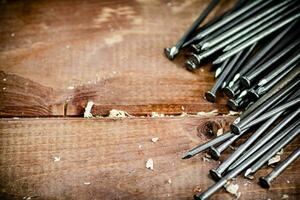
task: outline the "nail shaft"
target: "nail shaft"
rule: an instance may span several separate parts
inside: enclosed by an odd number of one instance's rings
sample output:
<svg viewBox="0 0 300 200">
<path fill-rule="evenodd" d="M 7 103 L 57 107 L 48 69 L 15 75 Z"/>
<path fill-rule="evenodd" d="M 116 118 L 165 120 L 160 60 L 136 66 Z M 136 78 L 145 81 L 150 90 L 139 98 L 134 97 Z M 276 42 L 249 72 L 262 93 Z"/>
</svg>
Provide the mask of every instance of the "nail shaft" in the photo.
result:
<svg viewBox="0 0 300 200">
<path fill-rule="evenodd" d="M 245 176 L 249 176 L 249 175 L 254 173 L 259 169 L 271 158 L 279 151 L 288 144 L 295 138 L 297 137 L 300 132 L 300 126 L 298 126 L 294 129 L 282 139 L 271 148 L 257 161 L 246 171 Z"/>
<path fill-rule="evenodd" d="M 196 147 L 192 149 L 186 153 L 184 155 L 182 158 L 183 159 L 191 158 L 192 157 L 199 153 L 200 153 L 206 150 L 210 147 L 228 139 L 234 136 L 235 135 L 230 132 L 227 132 L 207 142 Z"/>
<path fill-rule="evenodd" d="M 204 11 L 201 14 L 195 21 L 192 25 L 188 30 L 181 38 L 177 43 L 176 45 L 170 48 L 166 48 L 165 51 L 165 55 L 166 55 L 168 59 L 173 60 L 178 53 L 182 46 L 190 37 L 196 29 L 205 19 L 208 15 L 214 8 L 219 2 L 221 0 L 211 0 L 211 1 Z"/>
<path fill-rule="evenodd" d="M 227 52 L 220 56 L 217 60 L 213 62 L 213 64 L 217 64 L 222 62 L 230 57 L 234 55 L 238 52 L 246 48 L 256 42 L 257 42 L 271 34 L 281 28 L 296 20 L 300 17 L 300 14 L 296 14 L 284 20 L 268 28 L 268 29 L 264 31 L 252 38 L 231 50 Z"/>
<path fill-rule="evenodd" d="M 282 130 L 285 126 L 293 120 L 298 113 L 299 112 L 295 113 L 291 113 L 289 117 L 284 119 L 272 129 L 265 134 L 259 141 L 248 150 L 232 164 L 229 168 L 229 170 L 231 170 L 238 166 L 241 163 L 244 161 L 256 152 L 263 146 L 267 143 Z M 299 124 L 299 121 L 294 123 L 281 132 L 286 133 L 288 133 L 289 132 Z"/>
<path fill-rule="evenodd" d="M 271 173 L 264 177 L 262 177 L 259 179 L 260 185 L 264 188 L 270 188 L 270 185 L 272 181 L 276 178 L 291 164 L 300 157 L 300 148 L 297 148 L 293 153 L 289 155 L 287 159 L 283 161 L 276 166 Z"/>
</svg>

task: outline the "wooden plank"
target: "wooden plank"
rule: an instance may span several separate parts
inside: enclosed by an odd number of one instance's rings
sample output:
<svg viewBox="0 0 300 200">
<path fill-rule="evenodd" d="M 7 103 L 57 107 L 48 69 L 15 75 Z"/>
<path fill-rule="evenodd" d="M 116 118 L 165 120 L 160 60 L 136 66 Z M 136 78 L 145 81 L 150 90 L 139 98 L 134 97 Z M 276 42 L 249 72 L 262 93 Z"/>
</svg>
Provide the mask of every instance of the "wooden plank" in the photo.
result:
<svg viewBox="0 0 300 200">
<path fill-rule="evenodd" d="M 192 73 L 183 68 L 183 56 L 172 63 L 166 59 L 162 53 L 164 48 L 173 44 L 193 21 L 201 10 L 208 4 L 209 0 L 193 1 L 172 1 L 168 2 L 160 0 L 152 1 L 122 1 L 118 0 L 104 1 L 91 0 L 87 1 L 45 1 L 3 1 L 0 7 L 0 104 L 0 116 L 61 116 L 65 114 L 71 116 L 81 115 L 88 100 L 95 101 L 94 114 L 106 115 L 111 108 L 123 109 L 134 115 L 144 115 L 154 111 L 172 114 L 182 112 L 181 106 L 185 106 L 185 112 L 209 111 L 217 108 L 221 112 L 226 112 L 225 100 L 219 100 L 217 104 L 211 104 L 203 99 L 204 92 L 210 88 L 214 81 L 207 65 L 204 70 Z M 225 1 L 213 12 L 210 17 L 231 6 L 232 2 Z"/>
<path fill-rule="evenodd" d="M 191 199 L 197 188 L 205 189 L 214 182 L 209 177 L 209 169 L 216 167 L 219 163 L 214 161 L 206 162 L 202 160 L 203 154 L 188 160 L 181 160 L 182 154 L 187 150 L 209 139 L 206 132 L 207 127 L 228 128 L 229 123 L 233 121 L 232 117 L 166 117 L 162 118 L 90 119 L 67 118 L 63 119 L 0 119 L 0 199 L 20 199 L 26 196 L 34 196 L 38 199 L 104 199 L 152 199 Z M 242 194 L 241 199 L 255 199 L 259 200 L 272 199 L 280 199 L 285 193 L 291 199 L 300 199 L 300 179 L 298 171 L 300 159 L 275 181 L 271 190 L 262 189 L 256 184 L 259 176 L 267 173 L 271 168 L 261 170 L 250 184 L 243 177 L 237 180 Z M 233 197 L 222 190 L 215 194 L 212 199 L 233 199 Z M 150 158 L 154 159 L 154 171 L 145 168 L 145 162 Z M 291 151 L 300 142 L 299 139 L 284 150 L 285 154 Z M 151 142 L 152 137 L 158 137 L 159 141 L 155 143 Z"/>
</svg>

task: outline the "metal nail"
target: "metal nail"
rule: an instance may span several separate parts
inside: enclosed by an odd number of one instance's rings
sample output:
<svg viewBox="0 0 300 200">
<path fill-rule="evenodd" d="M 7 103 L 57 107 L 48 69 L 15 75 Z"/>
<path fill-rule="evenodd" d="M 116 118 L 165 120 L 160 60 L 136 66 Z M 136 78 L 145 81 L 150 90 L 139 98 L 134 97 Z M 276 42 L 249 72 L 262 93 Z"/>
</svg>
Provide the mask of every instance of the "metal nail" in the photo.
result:
<svg viewBox="0 0 300 200">
<path fill-rule="evenodd" d="M 296 122 L 289 126 L 280 133 L 281 130 L 295 117 L 295 113 L 290 114 L 290 117 L 284 119 L 272 129 L 266 133 L 263 137 L 248 150 L 232 164 L 229 168 L 230 171 L 238 166 L 256 152 L 263 146 L 271 140 L 275 136 L 279 133 L 281 134 L 288 133 L 292 130 L 297 126 L 299 125 L 299 121 Z"/>
<path fill-rule="evenodd" d="M 281 51 L 275 55 L 266 62 L 259 66 L 261 67 L 257 68 L 255 68 L 257 69 L 252 71 L 248 73 L 247 73 L 241 77 L 241 81 L 242 85 L 246 87 L 250 87 L 252 84 L 252 82 L 256 80 L 259 75 L 273 67 L 275 63 L 285 56 L 290 52 L 297 46 L 298 46 L 300 42 L 300 38 L 293 43 L 289 45 Z M 254 65 L 249 65 L 250 67 Z M 252 60 L 249 62 L 252 63 Z M 254 60 L 256 57 L 255 55 L 255 57 Z"/>
<path fill-rule="evenodd" d="M 288 87 L 295 79 L 300 73 L 300 69 L 298 69 L 294 71 L 294 70 L 289 73 L 279 82 L 275 85 L 274 84 L 273 88 L 260 98 L 246 110 L 242 113 L 240 117 L 243 118 L 244 118 L 255 110 L 267 101 L 273 96 L 284 88 Z"/>
<path fill-rule="evenodd" d="M 271 7 L 260 12 L 239 24 L 235 26 L 227 31 L 222 31 L 224 32 L 220 35 L 209 40 L 203 44 L 202 49 L 202 50 L 206 50 L 230 37 L 231 37 L 237 33 L 246 29 L 248 33 L 252 30 L 258 27 L 265 22 L 275 17 L 279 14 L 285 9 L 286 9 L 285 5 L 289 4 L 292 0 L 288 1 L 284 1 L 278 4 L 276 4 Z"/>
<path fill-rule="evenodd" d="M 275 143 L 275 145 L 270 143 L 265 145 L 264 148 L 268 149 L 268 151 L 264 153 L 262 157 L 257 161 L 249 168 L 246 170 L 245 175 L 247 177 L 251 174 L 255 173 L 258 169 L 259 169 L 271 158 L 279 151 L 288 144 L 295 138 L 297 137 L 300 132 L 300 125 L 297 126 L 297 127 L 293 129 L 290 133 L 286 134 L 280 141 Z M 280 135 L 276 136 L 279 137 Z"/>
<path fill-rule="evenodd" d="M 199 153 L 200 153 L 206 150 L 210 147 L 228 139 L 234 136 L 235 135 L 230 132 L 227 132 L 209 141 L 194 148 L 190 150 L 186 153 L 184 155 L 182 158 L 183 159 L 191 158 L 192 157 Z"/>
<path fill-rule="evenodd" d="M 288 156 L 288 158 L 278 164 L 273 170 L 273 171 L 266 176 L 262 177 L 260 177 L 259 181 L 260 185 L 264 188 L 270 188 L 271 182 L 276 178 L 291 164 L 297 159 L 300 157 L 300 148 L 297 148 L 293 153 Z"/>
<path fill-rule="evenodd" d="M 222 172 L 223 172 L 228 169 L 231 170 L 233 169 L 229 167 L 245 152 L 245 151 L 269 128 L 282 114 L 283 113 L 278 113 L 259 127 L 246 141 L 246 142 L 241 145 L 218 167 L 221 168 L 222 168 Z M 221 171 L 220 169 L 219 171 Z"/>
<path fill-rule="evenodd" d="M 295 106 L 296 105 L 300 104 L 300 98 L 297 98 L 289 102 L 283 104 L 277 107 L 266 112 L 265 113 L 254 120 L 245 125 L 240 127 L 241 130 L 248 129 L 270 118 L 274 115 L 282 111 L 284 111 L 290 108 Z"/>
<path fill-rule="evenodd" d="M 265 30 L 260 33 L 254 37 L 243 43 L 234 48 L 220 56 L 218 59 L 213 62 L 213 64 L 217 64 L 222 62 L 232 56 L 256 42 L 257 42 L 271 34 L 283 27 L 296 20 L 300 17 L 300 13 L 299 13 L 279 22 Z"/>
<path fill-rule="evenodd" d="M 273 96 L 268 99 L 258 108 L 250 114 L 246 116 L 245 115 L 241 115 L 241 119 L 239 123 L 235 124 L 231 124 L 231 126 L 230 126 L 233 133 L 238 134 L 242 131 L 241 127 L 245 127 L 245 126 L 263 113 L 268 109 L 275 106 L 286 99 L 284 98 L 287 98 L 287 94 L 289 94 L 289 92 L 293 91 L 294 88 L 297 87 L 300 82 L 300 80 L 297 80 L 290 84 L 290 87 L 286 88 L 283 90 L 281 90 Z"/>
<path fill-rule="evenodd" d="M 187 31 L 181 38 L 177 43 L 176 45 L 170 48 L 166 48 L 165 50 L 165 54 L 168 59 L 173 60 L 178 53 L 182 46 L 190 37 L 196 29 L 205 19 L 208 15 L 214 8 L 219 2 L 221 0 L 211 0 L 211 1 L 206 8 L 195 21 L 192 25 Z"/>
</svg>

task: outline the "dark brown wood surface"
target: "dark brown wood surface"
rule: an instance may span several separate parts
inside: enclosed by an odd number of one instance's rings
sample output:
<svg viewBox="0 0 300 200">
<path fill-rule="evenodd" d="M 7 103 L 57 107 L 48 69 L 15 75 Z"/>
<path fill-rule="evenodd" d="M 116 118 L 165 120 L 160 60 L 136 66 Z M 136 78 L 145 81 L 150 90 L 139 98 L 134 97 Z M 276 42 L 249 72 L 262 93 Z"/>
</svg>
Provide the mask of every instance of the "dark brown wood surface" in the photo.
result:
<svg viewBox="0 0 300 200">
<path fill-rule="evenodd" d="M 195 73 L 185 70 L 183 66 L 183 58 L 178 58 L 175 62 L 171 62 L 163 56 L 163 49 L 175 43 L 208 2 L 208 0 L 196 1 L 122 1 L 118 0 L 104 1 L 59 0 L 51 1 L 3 1 L 0 7 L 0 116 L 61 116 L 65 114 L 71 116 L 81 116 L 88 100 L 93 100 L 95 104 L 93 114 L 107 114 L 110 109 L 115 108 L 125 110 L 132 114 L 139 115 L 149 114 L 154 111 L 173 114 L 182 112 L 182 105 L 187 112 L 208 111 L 218 108 L 220 112 L 226 112 L 225 101 L 220 99 L 217 104 L 211 104 L 203 99 L 203 93 L 212 86 L 214 80 L 208 66 Z M 210 17 L 231 6 L 224 2 L 212 13 Z"/>
<path fill-rule="evenodd" d="M 202 161 L 203 153 L 190 160 L 180 160 L 185 151 L 209 139 L 209 135 L 205 134 L 208 127 L 212 126 L 228 128 L 229 123 L 234 119 L 230 117 L 212 117 L 208 118 L 200 117 L 171 117 L 169 118 L 93 119 L 6 119 L 0 121 L 1 132 L 0 137 L 0 183 L 1 193 L 0 197 L 10 199 L 21 199 L 26 196 L 31 196 L 37 199 L 99 199 L 103 200 L 120 199 L 191 199 L 197 189 L 205 189 L 215 182 L 209 178 L 209 169 L 216 167 L 219 163 L 215 161 L 207 162 Z M 241 199 L 280 199 L 285 193 L 291 199 L 299 199 L 300 181 L 298 168 L 300 159 L 274 182 L 273 187 L 269 190 L 262 189 L 256 184 L 258 176 L 266 174 L 271 168 L 260 171 L 255 175 L 256 179 L 250 182 L 242 178 L 237 180 L 242 194 Z M 211 199 L 234 199 L 233 196 L 222 190 Z M 154 171 L 146 169 L 145 163 L 151 157 L 154 162 Z M 295 147 L 295 143 L 284 151 L 286 155 Z M 155 144 L 150 140 L 154 137 L 160 138 Z M 61 159 L 55 162 L 55 157 Z M 229 150 L 224 156 L 228 156 Z M 300 141 L 296 141 L 298 145 Z"/>
<path fill-rule="evenodd" d="M 214 81 L 210 66 L 205 66 L 193 74 L 183 68 L 184 55 L 171 62 L 164 57 L 163 48 L 173 45 L 209 1 L 205 0 L 173 1 L 153 0 L 141 0 L 131 1 L 111 0 L 99 1 L 95 0 L 9 1 L 0 1 L 0 117 L 7 117 L 0 120 L 0 199 L 46 199 L 50 200 L 71 199 L 129 199 L 191 199 L 196 190 L 200 189 L 204 190 L 213 183 L 209 176 L 209 169 L 216 167 L 218 162 L 203 162 L 204 153 L 189 160 L 181 160 L 182 153 L 191 148 L 210 139 L 206 133 L 212 126 L 214 132 L 221 127 L 227 128 L 233 117 L 226 116 L 208 117 L 168 117 L 158 118 L 138 117 L 122 119 L 101 118 L 93 119 L 81 119 L 87 101 L 94 101 L 92 112 L 95 115 L 107 115 L 110 109 L 119 109 L 124 110 L 135 116 L 146 115 L 152 112 L 168 114 L 193 113 L 217 109 L 220 114 L 226 113 L 225 99 L 219 98 L 216 104 L 209 103 L 203 99 L 203 93 L 212 86 Z M 267 168 L 259 172 L 251 183 L 242 178 L 237 179 L 242 193 L 241 199 L 281 199 L 285 194 L 291 199 L 300 199 L 299 160 L 277 179 L 270 191 L 260 188 L 256 183 L 258 177 L 272 169 Z M 231 6 L 232 1 L 222 1 L 209 18 Z M 211 199 L 231 199 L 235 197 L 221 190 Z M 145 162 L 151 157 L 154 161 L 154 170 L 145 169 Z M 300 141 L 296 141 L 285 150 L 286 156 Z M 157 144 L 150 141 L 153 137 L 159 137 Z M 224 154 L 223 159 L 232 151 L 228 150 Z M 76 116 L 76 118 L 63 118 L 62 116 Z M 32 117 L 13 119 L 8 117 Z"/>
</svg>

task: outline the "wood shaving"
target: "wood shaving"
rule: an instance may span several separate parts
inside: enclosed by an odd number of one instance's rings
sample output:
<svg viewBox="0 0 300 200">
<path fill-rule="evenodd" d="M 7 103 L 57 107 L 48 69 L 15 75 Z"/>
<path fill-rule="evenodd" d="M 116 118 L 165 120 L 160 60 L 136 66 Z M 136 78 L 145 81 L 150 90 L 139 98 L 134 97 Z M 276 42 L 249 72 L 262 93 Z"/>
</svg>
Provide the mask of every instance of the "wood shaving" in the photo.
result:
<svg viewBox="0 0 300 200">
<path fill-rule="evenodd" d="M 281 198 L 282 199 L 288 199 L 289 197 L 289 195 L 285 194 L 283 194 Z"/>
<path fill-rule="evenodd" d="M 86 106 L 85 108 L 84 117 L 85 118 L 92 118 L 93 116 L 91 112 L 92 108 L 94 104 L 93 101 L 89 101 Z"/>
<path fill-rule="evenodd" d="M 254 176 L 253 175 L 249 175 L 244 178 L 246 178 L 252 180 L 254 179 Z"/>
<path fill-rule="evenodd" d="M 59 162 L 61 159 L 61 157 L 59 156 L 55 156 L 54 158 L 54 162 Z"/>
<path fill-rule="evenodd" d="M 130 116 L 127 112 L 120 110 L 112 109 L 111 111 L 110 109 L 109 116 L 109 117 L 114 118 L 125 118 L 129 116 Z"/>
<path fill-rule="evenodd" d="M 290 181 L 289 180 L 286 181 L 289 185 Z"/>
<path fill-rule="evenodd" d="M 151 158 L 147 160 L 146 164 L 146 168 L 152 170 L 154 169 L 154 165 L 153 158 L 152 160 Z"/>
<path fill-rule="evenodd" d="M 171 179 L 168 179 L 168 183 L 171 184 L 172 183 Z"/>
<path fill-rule="evenodd" d="M 157 137 L 155 137 L 150 140 L 154 143 L 155 143 L 160 139 Z"/>
<path fill-rule="evenodd" d="M 200 193 L 202 190 L 200 186 L 196 186 L 193 190 L 194 193 Z"/>
<path fill-rule="evenodd" d="M 151 115 L 152 118 L 160 117 L 164 117 L 165 115 L 164 114 L 160 114 L 156 112 L 152 112 Z"/>
<path fill-rule="evenodd" d="M 218 136 L 222 135 L 224 132 L 223 128 L 222 128 L 218 129 L 218 130 L 216 134 Z"/>
<path fill-rule="evenodd" d="M 189 115 L 185 112 L 182 112 L 180 116 L 180 117 L 184 117 Z"/>
<path fill-rule="evenodd" d="M 219 110 L 213 110 L 209 112 L 197 112 L 197 116 L 215 116 L 219 114 L 218 111 Z"/>
<path fill-rule="evenodd" d="M 139 147 L 140 150 L 143 146 L 141 144 L 137 147 Z"/>
<path fill-rule="evenodd" d="M 241 192 L 237 191 L 239 190 L 239 185 L 237 184 L 235 184 L 229 181 L 225 184 L 224 189 L 225 187 L 226 191 L 236 196 L 236 200 L 237 199 L 241 196 Z"/>
<path fill-rule="evenodd" d="M 71 90 L 72 90 L 76 87 L 73 86 L 70 86 L 66 89 Z"/>
<path fill-rule="evenodd" d="M 5 78 L 3 78 L 4 83 L 7 79 Z"/>
<path fill-rule="evenodd" d="M 268 160 L 268 165 L 272 165 L 272 164 L 280 162 L 281 158 L 280 155 L 275 155 L 275 156 Z"/>
<path fill-rule="evenodd" d="M 231 109 L 227 115 L 228 116 L 236 116 L 241 114 L 241 112 L 231 111 Z"/>
<path fill-rule="evenodd" d="M 275 154 L 280 155 L 282 155 L 284 151 L 283 150 L 282 148 L 280 151 Z"/>
<path fill-rule="evenodd" d="M 202 160 L 205 162 L 211 162 L 211 159 L 208 158 L 204 156 L 203 158 L 202 156 Z"/>
<path fill-rule="evenodd" d="M 84 182 L 84 185 L 90 185 L 92 183 L 88 182 Z"/>
<path fill-rule="evenodd" d="M 184 106 L 181 106 L 181 110 L 184 111 L 185 110 Z"/>
</svg>

